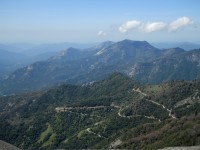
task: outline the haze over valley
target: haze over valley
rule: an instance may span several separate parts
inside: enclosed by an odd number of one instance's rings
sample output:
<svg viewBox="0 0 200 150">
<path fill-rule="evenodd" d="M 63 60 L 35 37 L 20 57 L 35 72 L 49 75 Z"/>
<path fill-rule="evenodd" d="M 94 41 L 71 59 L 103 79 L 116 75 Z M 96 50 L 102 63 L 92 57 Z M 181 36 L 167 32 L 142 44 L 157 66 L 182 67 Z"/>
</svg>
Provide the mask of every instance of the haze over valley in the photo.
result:
<svg viewBox="0 0 200 150">
<path fill-rule="evenodd" d="M 2 0 L 0 4 L 0 107 L 0 149 L 4 150 L 15 149 L 33 150 L 72 149 L 153 149 L 195 149 L 200 149 L 200 21 L 199 0 L 192 0 L 162 1 L 157 0 L 149 1 L 135 1 L 129 0 L 125 1 L 111 0 L 107 1 L 103 0 L 99 1 L 82 0 L 66 1 L 62 0 L 58 1 L 49 0 L 39 1 L 14 0 L 8 1 Z"/>
</svg>

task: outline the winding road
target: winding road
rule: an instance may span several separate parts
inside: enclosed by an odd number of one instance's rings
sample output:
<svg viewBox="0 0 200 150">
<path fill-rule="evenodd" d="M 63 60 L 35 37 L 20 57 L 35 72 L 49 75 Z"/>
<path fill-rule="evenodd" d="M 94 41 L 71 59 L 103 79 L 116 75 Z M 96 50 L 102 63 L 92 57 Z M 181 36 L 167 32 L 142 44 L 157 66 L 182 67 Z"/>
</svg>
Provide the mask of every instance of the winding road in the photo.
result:
<svg viewBox="0 0 200 150">
<path fill-rule="evenodd" d="M 122 107 L 118 106 L 114 104 L 110 105 L 115 108 L 119 109 L 118 114 L 119 117 L 127 118 L 140 117 L 144 117 L 150 119 L 160 120 L 158 121 L 161 122 L 161 120 L 157 118 L 156 118 L 153 116 L 139 115 L 126 116 L 121 114 Z"/>
<path fill-rule="evenodd" d="M 133 88 L 132 90 L 141 94 L 144 96 L 147 96 L 147 94 L 142 92 L 138 87 L 137 89 Z"/>
<path fill-rule="evenodd" d="M 165 108 L 167 107 L 159 103 L 152 100 L 150 100 L 146 99 L 146 100 L 151 102 L 159 106 L 163 106 L 161 107 L 166 110 L 167 111 L 168 111 L 169 118 L 170 117 L 174 119 L 176 119 L 175 115 L 172 115 L 172 110 L 171 110 L 167 108 Z M 143 91 L 140 91 L 138 87 L 138 89 L 134 89 L 133 87 L 133 91 L 140 93 L 144 96 L 147 96 L 147 94 L 142 92 Z"/>
<path fill-rule="evenodd" d="M 128 118 L 136 117 L 138 116 L 142 116 L 146 118 L 151 119 L 159 120 L 160 123 L 161 121 L 161 120 L 157 118 L 153 117 L 155 116 L 138 115 L 126 116 L 121 114 L 122 107 L 114 104 L 113 102 L 110 106 L 101 106 L 85 107 L 86 106 L 82 107 L 59 107 L 55 108 L 55 109 L 57 113 L 62 112 L 70 112 L 70 110 L 83 109 L 99 109 L 111 107 L 118 109 L 119 109 L 118 113 L 117 113 L 119 117 Z M 160 106 L 167 111 L 168 111 L 169 118 L 170 117 L 174 119 L 175 119 L 177 118 L 173 115 L 172 114 L 172 110 L 169 109 L 165 106 L 159 103 L 152 100 L 146 99 L 148 101 L 159 106 Z M 137 89 L 133 88 L 132 91 L 137 92 L 141 94 L 145 97 L 147 96 L 147 94 L 143 92 L 138 88 Z M 87 131 L 89 132 L 90 130 L 88 129 Z"/>
<path fill-rule="evenodd" d="M 82 106 L 84 107 L 57 107 L 55 108 L 56 112 L 67 112 L 71 110 L 82 109 L 96 109 L 107 108 L 111 106 L 98 106 L 88 107 Z"/>
<path fill-rule="evenodd" d="M 96 135 L 101 138 L 106 138 L 102 136 L 101 135 L 96 133 L 92 131 L 91 132 L 91 128 L 87 128 L 86 130 L 88 133 Z"/>
</svg>

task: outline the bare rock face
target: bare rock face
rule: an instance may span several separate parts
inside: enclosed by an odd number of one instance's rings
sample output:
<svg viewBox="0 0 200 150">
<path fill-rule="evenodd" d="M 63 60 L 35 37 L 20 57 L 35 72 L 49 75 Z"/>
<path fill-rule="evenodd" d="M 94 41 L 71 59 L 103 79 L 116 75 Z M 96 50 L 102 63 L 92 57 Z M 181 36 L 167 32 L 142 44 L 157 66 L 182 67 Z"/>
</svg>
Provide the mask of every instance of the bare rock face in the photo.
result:
<svg viewBox="0 0 200 150">
<path fill-rule="evenodd" d="M 159 150 L 199 150 L 200 148 L 200 146 L 192 146 L 188 147 L 170 147 L 162 149 Z"/>
<path fill-rule="evenodd" d="M 3 150 L 20 150 L 20 149 L 8 143 L 1 140 L 0 141 L 0 149 Z"/>
</svg>

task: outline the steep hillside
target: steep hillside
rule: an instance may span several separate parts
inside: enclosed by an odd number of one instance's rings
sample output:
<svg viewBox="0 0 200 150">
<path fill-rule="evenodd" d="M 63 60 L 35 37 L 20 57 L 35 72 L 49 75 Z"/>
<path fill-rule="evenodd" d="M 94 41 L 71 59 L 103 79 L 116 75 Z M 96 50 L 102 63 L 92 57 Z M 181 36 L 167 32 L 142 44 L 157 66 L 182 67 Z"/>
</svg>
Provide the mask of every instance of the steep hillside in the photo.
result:
<svg viewBox="0 0 200 150">
<path fill-rule="evenodd" d="M 160 55 L 160 51 L 144 41 L 135 41 L 125 40 L 116 43 L 110 42 L 104 43 L 98 47 L 94 47 L 87 51 L 82 51 L 72 48 L 70 48 L 53 57 L 46 61 L 38 62 L 23 68 L 19 69 L 14 72 L 7 78 L 1 81 L 0 89 L 1 93 L 6 94 L 22 92 L 34 90 L 62 83 L 81 83 L 88 82 L 94 80 L 101 79 L 104 75 L 127 68 L 130 65 L 136 62 L 143 61 L 152 60 Z"/>
<path fill-rule="evenodd" d="M 0 130 L 0 139 L 4 140 L 17 146 L 22 149 L 70 149 L 125 148 L 150 149 L 163 148 L 167 146 L 176 146 L 185 145 L 187 146 L 200 144 L 198 139 L 200 131 L 198 130 L 200 122 L 198 121 L 200 110 L 200 83 L 196 81 L 192 82 L 169 82 L 158 85 L 142 85 L 132 80 L 128 77 L 119 73 L 114 73 L 101 81 L 78 85 L 63 85 L 44 91 L 4 97 L 0 97 L 0 125 L 2 130 Z M 159 136 L 165 143 L 157 140 Z M 189 138 L 192 134 L 193 138 Z M 178 134 L 178 137 L 173 137 Z"/>
<path fill-rule="evenodd" d="M 152 150 L 156 149 L 160 149 L 166 147 L 172 147 L 168 149 L 177 150 L 192 149 L 194 148 L 195 150 L 199 149 L 199 146 L 197 147 L 192 147 L 194 145 L 199 145 L 199 143 L 200 135 L 199 137 L 200 129 L 200 115 L 195 116 L 193 115 L 194 116 L 185 117 L 178 120 L 169 121 L 169 120 L 164 123 L 155 123 L 142 125 L 135 128 L 129 130 L 124 133 L 123 134 L 118 140 L 120 139 L 121 143 L 120 145 L 115 146 L 115 148 L 120 149 L 152 149 Z M 191 146 L 191 147 L 187 147 L 187 146 Z"/>
<path fill-rule="evenodd" d="M 3 95 L 22 93 L 29 91 L 33 91 L 65 83 L 76 84 L 89 83 L 87 82 L 96 81 L 102 79 L 107 75 L 114 72 L 121 72 L 126 74 L 135 80 L 146 83 L 161 83 L 165 81 L 176 80 L 194 80 L 200 78 L 200 50 L 194 50 L 187 52 L 179 48 L 173 48 L 164 50 L 160 50 L 152 46 L 145 41 L 138 41 L 124 40 L 116 43 L 111 42 L 107 42 L 100 45 L 84 51 L 72 48 L 70 48 L 45 61 L 37 62 L 23 68 L 17 70 L 4 79 L 0 81 L 0 93 Z"/>
<path fill-rule="evenodd" d="M 151 62 L 147 62 L 137 63 L 128 69 L 126 71 L 127 74 L 136 80 L 144 82 L 155 83 L 159 83 L 164 81 L 177 80 L 190 80 L 199 79 L 200 77 L 200 49 L 196 50 L 180 53 L 164 57 L 154 60 Z"/>
</svg>

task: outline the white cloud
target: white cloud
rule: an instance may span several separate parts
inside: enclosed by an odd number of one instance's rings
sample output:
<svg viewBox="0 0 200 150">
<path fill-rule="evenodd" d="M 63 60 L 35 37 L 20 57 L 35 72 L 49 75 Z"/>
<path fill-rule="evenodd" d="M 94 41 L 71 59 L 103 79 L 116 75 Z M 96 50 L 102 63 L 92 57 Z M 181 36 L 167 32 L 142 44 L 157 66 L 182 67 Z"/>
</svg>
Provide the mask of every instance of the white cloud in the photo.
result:
<svg viewBox="0 0 200 150">
<path fill-rule="evenodd" d="M 119 32 L 124 33 L 125 33 L 131 30 L 132 29 L 136 29 L 142 32 L 144 32 L 149 33 L 163 30 L 166 31 L 174 31 L 180 29 L 178 28 L 186 27 L 194 23 L 190 18 L 186 17 L 181 17 L 176 20 L 169 23 L 163 22 L 162 21 L 158 22 L 149 22 L 151 23 L 142 22 L 138 20 L 132 20 L 128 21 L 121 25 L 118 29 Z"/>
<path fill-rule="evenodd" d="M 118 29 L 121 33 L 124 33 L 131 29 L 138 27 L 141 23 L 140 21 L 136 20 L 130 20 L 132 21 L 128 21 L 120 26 Z"/>
<path fill-rule="evenodd" d="M 189 20 L 191 19 L 187 17 L 180 17 L 182 18 L 178 18 L 178 19 L 174 21 L 169 24 L 169 30 L 172 31 L 178 30 L 179 28 L 187 26 L 193 24 L 193 21 Z"/>
<path fill-rule="evenodd" d="M 162 30 L 167 26 L 167 24 L 163 22 L 151 22 L 153 23 L 149 23 L 145 24 L 143 28 L 142 29 L 143 31 L 148 32 L 153 32 L 157 31 Z"/>
<path fill-rule="evenodd" d="M 101 30 L 96 34 L 99 36 L 105 36 L 106 34 L 107 33 L 102 30 Z"/>
</svg>

